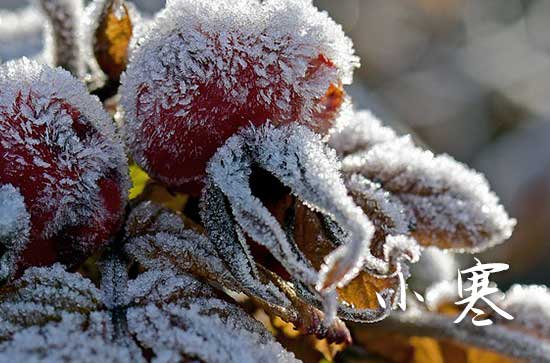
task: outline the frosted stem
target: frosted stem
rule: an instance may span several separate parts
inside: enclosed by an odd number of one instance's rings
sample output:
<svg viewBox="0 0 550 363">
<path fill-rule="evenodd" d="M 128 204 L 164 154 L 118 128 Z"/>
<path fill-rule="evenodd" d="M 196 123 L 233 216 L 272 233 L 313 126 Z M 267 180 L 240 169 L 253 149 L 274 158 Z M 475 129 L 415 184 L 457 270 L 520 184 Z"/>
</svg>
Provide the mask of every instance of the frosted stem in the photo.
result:
<svg viewBox="0 0 550 363">
<path fill-rule="evenodd" d="M 488 350 L 512 357 L 531 362 L 550 362 L 550 345 L 546 344 L 540 340 L 521 331 L 514 331 L 508 328 L 496 325 L 487 326 L 482 328 L 476 327 L 468 322 L 461 324 L 455 324 L 452 318 L 433 313 L 417 310 L 412 310 L 405 313 L 399 313 L 395 312 L 386 319 L 378 323 L 361 325 L 359 329 L 365 329 L 395 333 L 406 336 L 418 336 L 431 337 L 439 340 L 446 339 Z"/>
<path fill-rule="evenodd" d="M 77 77 L 81 77 L 84 71 L 81 53 L 80 35 L 81 33 L 80 28 L 83 5 L 82 0 L 38 0 L 48 20 L 51 34 L 53 65 L 65 68 Z"/>
</svg>

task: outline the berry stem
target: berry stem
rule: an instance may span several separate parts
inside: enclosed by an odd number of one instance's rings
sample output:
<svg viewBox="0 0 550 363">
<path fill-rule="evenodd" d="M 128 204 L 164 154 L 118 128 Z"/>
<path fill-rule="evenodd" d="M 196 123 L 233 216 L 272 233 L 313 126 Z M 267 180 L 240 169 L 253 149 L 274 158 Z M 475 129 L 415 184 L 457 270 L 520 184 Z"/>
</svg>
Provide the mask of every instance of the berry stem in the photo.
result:
<svg viewBox="0 0 550 363">
<path fill-rule="evenodd" d="M 83 62 L 81 53 L 80 36 L 81 32 L 80 27 L 82 17 L 83 5 L 82 0 L 39 0 L 40 4 L 49 22 L 50 39 L 52 48 L 53 65 L 65 68 L 78 78 L 82 78 L 84 71 Z"/>
</svg>

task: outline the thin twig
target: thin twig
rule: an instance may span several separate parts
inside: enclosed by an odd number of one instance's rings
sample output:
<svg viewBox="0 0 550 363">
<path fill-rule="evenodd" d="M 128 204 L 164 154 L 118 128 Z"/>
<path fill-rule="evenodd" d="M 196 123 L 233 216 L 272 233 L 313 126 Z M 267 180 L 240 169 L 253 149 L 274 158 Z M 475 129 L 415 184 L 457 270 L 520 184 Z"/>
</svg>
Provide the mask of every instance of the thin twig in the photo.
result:
<svg viewBox="0 0 550 363">
<path fill-rule="evenodd" d="M 82 77 L 84 70 L 80 41 L 81 35 L 80 25 L 81 26 L 83 6 L 82 0 L 39 0 L 40 5 L 49 21 L 53 51 L 52 53 L 54 65 L 64 68 L 77 77 Z"/>
<path fill-rule="evenodd" d="M 446 339 L 488 350 L 531 362 L 550 362 L 550 345 L 533 336 L 521 331 L 516 331 L 496 324 L 483 327 L 477 327 L 466 321 L 460 324 L 456 324 L 447 316 L 414 309 L 403 313 L 395 312 L 386 319 L 378 323 L 360 325 L 360 329 L 367 329 L 395 333 L 406 336 L 421 336 L 439 339 Z"/>
</svg>

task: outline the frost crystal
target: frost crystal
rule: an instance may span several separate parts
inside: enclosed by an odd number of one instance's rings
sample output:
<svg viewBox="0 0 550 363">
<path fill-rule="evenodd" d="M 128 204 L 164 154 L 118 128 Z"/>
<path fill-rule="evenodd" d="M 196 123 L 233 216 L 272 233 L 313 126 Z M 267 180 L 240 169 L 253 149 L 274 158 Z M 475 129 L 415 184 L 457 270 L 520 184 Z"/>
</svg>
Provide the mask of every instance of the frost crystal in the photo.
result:
<svg viewBox="0 0 550 363">
<path fill-rule="evenodd" d="M 221 245 L 211 235 L 207 238 L 185 228 L 181 218 L 149 202 L 145 202 L 136 207 L 129 218 L 129 242 L 125 248 L 130 255 L 148 269 L 171 270 L 192 273 L 196 276 L 220 283 L 225 287 L 237 292 L 243 292 L 263 299 L 269 303 L 289 308 L 290 303 L 284 295 L 271 283 L 262 282 L 253 260 L 240 245 L 225 244 Z M 140 225 L 146 225 L 148 230 L 141 230 L 134 228 Z"/>
<path fill-rule="evenodd" d="M 342 159 L 344 173 L 348 178 L 358 174 L 378 184 L 402 203 L 414 236 L 424 245 L 435 245 L 442 248 L 449 248 L 460 251 L 478 251 L 499 243 L 510 237 L 515 221 L 509 218 L 495 194 L 490 191 L 487 181 L 482 175 L 468 168 L 447 155 L 435 156 L 430 151 L 424 151 L 415 146 L 409 137 L 396 137 L 376 120 L 364 113 L 359 113 L 355 119 L 347 115 L 348 119 L 341 121 L 340 129 L 331 136 L 331 143 L 342 154 L 350 153 Z M 371 130 L 371 134 L 356 131 L 361 122 L 366 130 Z"/>
<path fill-rule="evenodd" d="M 142 275 L 130 283 L 129 290 L 135 302 L 140 302 L 140 306 L 131 307 L 128 311 L 128 326 L 130 333 L 134 335 L 143 347 L 151 349 L 156 355 L 152 361 L 156 363 L 180 361 L 184 358 L 197 359 L 206 362 L 255 362 L 259 360 L 269 362 L 297 362 L 291 353 L 286 352 L 258 322 L 234 305 L 214 297 L 212 290 L 190 277 L 182 275 L 177 276 L 170 272 L 153 271 Z"/>
<path fill-rule="evenodd" d="M 247 243 L 235 238 L 239 236 L 235 231 L 243 231 L 256 242 L 266 247 L 294 278 L 307 286 L 315 287 L 324 299 L 328 319 L 334 311 L 335 304 L 329 302 L 335 298 L 334 289 L 346 285 L 364 268 L 384 273 L 390 269 L 383 255 L 376 259 L 370 252 L 370 242 L 374 232 L 372 224 L 359 207 L 353 202 L 339 174 L 339 165 L 335 155 L 313 132 L 302 126 L 274 127 L 269 125 L 258 129 L 250 128 L 229 139 L 212 159 L 208 168 L 208 172 L 213 188 L 208 188 L 204 194 L 203 220 L 210 235 L 223 241 L 217 248 Z M 310 209 L 328 217 L 344 231 L 341 242 L 325 258 L 320 271 L 316 271 L 284 229 L 259 198 L 254 195 L 249 180 L 254 167 L 258 167 L 273 175 Z M 225 218 L 210 220 L 211 212 L 217 214 L 225 208 L 223 199 L 209 201 L 210 195 L 222 192 L 231 208 L 230 214 L 225 211 Z M 234 217 L 237 227 L 231 221 Z"/>
<path fill-rule="evenodd" d="M 392 129 L 383 126 L 381 121 L 376 118 L 370 111 L 361 111 L 355 112 L 351 105 L 342 112 L 330 134 L 329 143 L 339 154 L 346 155 L 355 152 L 368 149 L 375 145 L 393 140 L 397 138 L 396 134 Z"/>
<path fill-rule="evenodd" d="M 60 265 L 55 265 L 49 268 L 31 268 L 26 270 L 22 278 L 17 281 L 13 288 L 3 294 L 0 304 L 0 342 L 7 339 L 30 326 L 42 326 L 50 322 L 61 320 L 64 315 L 75 315 L 86 314 L 101 307 L 101 298 L 99 290 L 88 280 L 84 279 L 79 275 L 66 272 Z"/>
<path fill-rule="evenodd" d="M 297 362 L 293 355 L 285 351 L 262 325 L 234 304 L 216 297 L 221 295 L 211 287 L 188 275 L 178 274 L 172 271 L 152 270 L 139 275 L 136 279 L 127 281 L 126 266 L 112 256 L 103 265 L 102 290 L 97 289 L 92 282 L 77 274 L 67 272 L 59 264 L 48 268 L 32 268 L 27 270 L 23 277 L 5 291 L 0 302 L 0 362 L 95 362 L 99 359 L 105 362 L 177 362 L 188 359 L 199 359 L 205 362 L 254 362 L 260 359 L 269 362 Z"/>
<path fill-rule="evenodd" d="M 326 128 L 316 115 L 330 119 L 334 116 L 330 105 L 326 106 L 325 96 L 330 98 L 330 89 L 350 82 L 357 60 L 353 53 L 352 43 L 339 26 L 312 5 L 310 1 L 294 0 L 239 0 L 228 3 L 215 0 L 178 0 L 168 2 L 167 8 L 156 17 L 154 26 L 139 41 L 126 73 L 122 78 L 121 103 L 124 113 L 126 141 L 135 161 L 156 178 L 171 186 L 178 187 L 186 183 L 199 182 L 204 176 L 204 165 L 220 145 L 240 127 L 252 124 L 259 125 L 269 121 L 278 124 L 296 122 L 307 124 L 314 128 Z M 165 164 L 168 158 L 172 161 L 171 167 Z"/>
<path fill-rule="evenodd" d="M 78 77 L 82 76 L 84 72 L 82 55 L 81 36 L 82 32 L 80 19 L 83 12 L 83 0 L 38 0 L 49 22 L 48 30 L 52 49 L 53 65 L 62 67 Z"/>
<path fill-rule="evenodd" d="M 0 186 L 0 281 L 0 285 L 14 273 L 20 255 L 26 246 L 28 242 L 30 227 L 30 218 L 25 206 L 23 197 L 16 188 L 10 184 Z"/>
<path fill-rule="evenodd" d="M 107 363 L 146 362 L 138 351 L 135 344 L 129 346 L 113 342 L 111 338 L 112 330 L 107 313 L 94 313 L 89 320 L 80 315 L 63 315 L 61 322 L 53 322 L 43 326 L 35 326 L 22 331 L 16 334 L 13 339 L 0 345 L 0 362 L 5 363 L 19 362 L 48 363 L 70 363 L 74 362 L 91 363 L 103 362 Z"/>
</svg>

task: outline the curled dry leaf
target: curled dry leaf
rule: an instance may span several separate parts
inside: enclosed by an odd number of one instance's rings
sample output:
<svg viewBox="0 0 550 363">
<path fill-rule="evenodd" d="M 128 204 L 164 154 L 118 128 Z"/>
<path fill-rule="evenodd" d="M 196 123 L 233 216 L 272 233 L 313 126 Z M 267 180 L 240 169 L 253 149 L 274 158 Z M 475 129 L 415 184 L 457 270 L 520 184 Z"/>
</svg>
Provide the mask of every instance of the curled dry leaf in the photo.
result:
<svg viewBox="0 0 550 363">
<path fill-rule="evenodd" d="M 128 50 L 133 31 L 133 25 L 129 10 L 124 0 L 105 0 L 102 5 L 102 8 L 97 21 L 93 39 L 93 48 L 95 57 L 100 67 L 110 80 L 118 81 L 122 72 L 125 70 L 128 59 Z"/>
<path fill-rule="evenodd" d="M 367 112 L 347 112 L 340 120 L 329 142 L 342 156 L 343 171 L 347 181 L 352 180 L 359 175 L 369 180 L 380 189 L 389 193 L 390 201 L 401 206 L 412 235 L 422 245 L 469 252 L 479 251 L 502 242 L 510 237 L 516 220 L 510 219 L 494 193 L 490 190 L 486 179 L 480 174 L 470 169 L 446 155 L 436 156 L 415 146 L 409 136 L 398 137 Z"/>
<path fill-rule="evenodd" d="M 246 294 L 259 306 L 272 315 L 279 316 L 286 321 L 291 322 L 302 334 L 312 334 L 337 342 L 349 342 L 350 338 L 348 330 L 338 318 L 328 328 L 321 325 L 325 315 L 316 308 L 299 298 L 290 284 L 261 266 L 256 264 L 247 250 L 240 245 L 227 245 L 221 254 L 213 241 L 195 232 L 185 228 L 183 221 L 179 216 L 150 202 L 144 202 L 135 208 L 129 218 L 127 231 L 128 243 L 125 248 L 129 255 L 148 270 L 167 269 L 180 272 L 187 272 L 233 291 Z"/>
<path fill-rule="evenodd" d="M 222 249 L 229 245 L 241 245 L 250 250 L 256 260 L 283 278 L 291 281 L 303 297 L 315 306 L 323 305 L 328 321 L 338 309 L 347 318 L 364 321 L 375 321 L 387 316 L 392 303 L 385 309 L 376 304 L 375 292 L 380 292 L 387 300 L 395 296 L 395 275 L 402 270 L 399 263 L 404 259 L 415 260 L 418 254 L 418 248 L 413 240 L 405 238 L 393 238 L 393 244 L 385 244 L 386 233 L 378 233 L 361 208 L 352 200 L 339 172 L 339 164 L 334 154 L 315 134 L 300 126 L 274 128 L 269 126 L 258 129 L 251 128 L 230 139 L 213 158 L 207 170 L 210 180 L 203 197 L 203 221 L 211 240 L 218 241 L 217 248 Z M 345 286 L 364 269 L 372 276 L 363 276 L 348 290 Z M 353 301 L 336 304 L 337 288 Z M 368 212 L 383 214 L 386 210 L 371 208 Z M 218 217 L 222 208 L 226 211 L 223 218 Z M 357 288 L 363 289 L 363 293 L 351 291 Z"/>
</svg>

